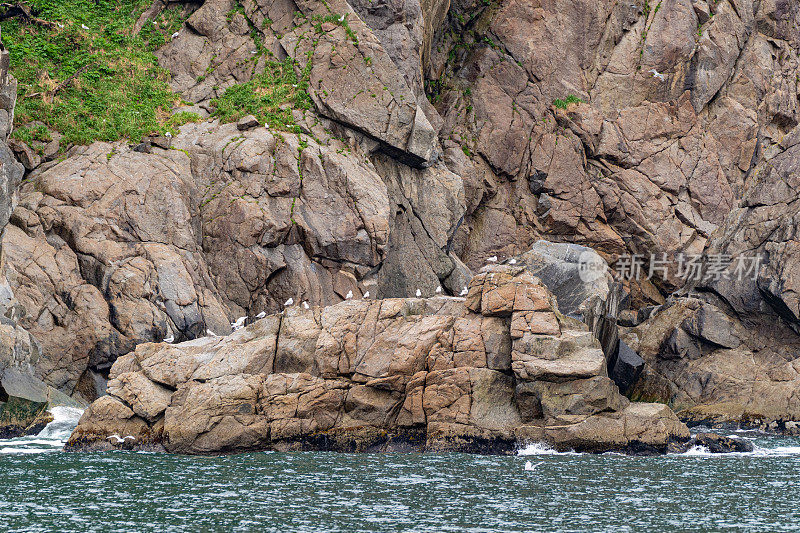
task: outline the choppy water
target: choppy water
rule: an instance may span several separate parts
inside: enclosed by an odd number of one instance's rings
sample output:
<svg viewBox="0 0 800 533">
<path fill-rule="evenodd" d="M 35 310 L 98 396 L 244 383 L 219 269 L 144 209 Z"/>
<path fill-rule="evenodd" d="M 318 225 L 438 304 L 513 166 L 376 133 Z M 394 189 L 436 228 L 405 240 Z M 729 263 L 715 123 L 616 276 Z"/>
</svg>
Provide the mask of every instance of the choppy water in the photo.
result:
<svg viewBox="0 0 800 533">
<path fill-rule="evenodd" d="M 616 455 L 557 454 L 541 446 L 532 446 L 513 457 L 493 457 L 458 454 L 415 454 L 355 455 L 328 453 L 257 453 L 220 457 L 193 457 L 131 452 L 72 454 L 58 452 L 80 412 L 57 410 L 56 421 L 35 437 L 0 442 L 0 531 L 279 531 L 417 531 L 421 532 L 568 531 L 783 531 L 800 529 L 800 439 L 754 437 L 759 448 L 752 454 L 712 455 L 698 448 L 686 454 L 661 457 L 628 457 Z"/>
</svg>

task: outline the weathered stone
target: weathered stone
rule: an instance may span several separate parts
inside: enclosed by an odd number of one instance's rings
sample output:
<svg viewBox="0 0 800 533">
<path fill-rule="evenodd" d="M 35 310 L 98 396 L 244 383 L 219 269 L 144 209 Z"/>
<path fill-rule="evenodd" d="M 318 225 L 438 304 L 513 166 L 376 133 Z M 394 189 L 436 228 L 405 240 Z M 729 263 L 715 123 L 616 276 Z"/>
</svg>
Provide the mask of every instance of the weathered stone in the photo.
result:
<svg viewBox="0 0 800 533">
<path fill-rule="evenodd" d="M 540 342 L 512 340 L 511 329 L 514 317 L 488 317 L 466 310 L 462 301 L 438 297 L 429 299 L 350 300 L 327 308 L 289 309 L 278 316 L 269 316 L 225 337 L 204 338 L 177 344 L 142 344 L 132 356 L 119 357 L 112 368 L 107 396 L 94 405 L 116 409 L 123 421 L 134 420 L 146 426 L 139 432 L 173 453 L 220 453 L 261 449 L 330 449 L 354 451 L 403 447 L 407 449 L 450 450 L 511 453 L 523 424 L 539 424 L 543 437 L 561 445 L 590 449 L 627 449 L 639 440 L 660 449 L 669 441 L 688 433 L 666 406 L 634 408 L 603 373 L 604 360 L 597 340 L 586 330 L 563 330 L 551 335 L 534 335 Z M 513 294 L 537 294 L 552 305 L 547 311 L 519 311 L 557 316 L 552 297 L 537 280 L 511 267 L 498 267 L 488 290 L 511 295 L 513 303 L 528 301 Z M 110 410 L 85 421 L 68 446 L 75 449 L 105 448 Z M 587 431 L 602 426 L 597 440 Z M 605 428 L 607 419 L 618 428 Z"/>
</svg>

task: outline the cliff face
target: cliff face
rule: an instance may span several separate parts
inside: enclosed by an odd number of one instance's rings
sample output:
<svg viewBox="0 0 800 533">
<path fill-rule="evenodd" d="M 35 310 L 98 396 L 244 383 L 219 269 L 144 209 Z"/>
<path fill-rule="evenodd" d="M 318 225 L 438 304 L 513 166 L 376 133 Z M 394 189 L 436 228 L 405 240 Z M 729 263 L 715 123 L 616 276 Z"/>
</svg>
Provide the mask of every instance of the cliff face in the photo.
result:
<svg viewBox="0 0 800 533">
<path fill-rule="evenodd" d="M 40 429 L 49 419 L 42 409 L 52 397 L 51 390 L 34 375 L 34 367 L 39 361 L 40 351 L 36 340 L 17 323 L 24 311 L 14 298 L 14 294 L 6 278 L 6 252 L 0 239 L 0 438 L 9 438 Z M 17 81 L 10 75 L 8 53 L 0 44 L 0 236 L 4 235 L 5 229 L 17 200 L 17 188 L 23 177 L 23 165 L 18 162 L 8 144 L 8 140 L 12 131 L 17 90 Z"/>
<path fill-rule="evenodd" d="M 799 105 L 798 75 L 800 9 L 795 2 L 745 0 L 474 2 L 468 0 L 416 2 L 208 0 L 201 2 L 155 2 L 136 25 L 140 28 L 166 6 L 185 5 L 185 23 L 156 54 L 188 110 L 210 120 L 183 125 L 173 138 L 152 138 L 141 144 L 101 143 L 69 149 L 62 159 L 31 165 L 2 243 L 10 286 L 20 304 L 18 322 L 41 342 L 42 357 L 34 364 L 38 378 L 67 394 L 91 400 L 102 394 L 116 360 L 128 360 L 140 344 L 166 339 L 207 343 L 209 333 L 227 334 L 236 318 L 280 311 L 287 300 L 328 307 L 351 297 L 401 298 L 460 293 L 487 260 L 519 257 L 541 238 L 591 246 L 612 264 L 628 253 L 678 262 L 678 254 L 731 255 L 763 256 L 756 278 L 741 283 L 714 277 L 688 283 L 678 275 L 656 272 L 652 279 L 624 280 L 611 320 L 592 322 L 608 358 L 639 351 L 648 363 L 633 395 L 671 403 L 692 418 L 717 417 L 781 423 L 799 418 L 797 341 L 798 305 L 794 278 Z M 280 104 L 289 124 L 269 128 L 251 116 L 229 125 L 209 117 L 217 99 L 268 72 L 277 62 L 292 68 L 306 105 Z M 629 320 L 623 349 L 616 336 L 617 304 L 647 309 L 648 322 Z M 110 398 L 103 408 L 125 411 Z"/>
<path fill-rule="evenodd" d="M 163 449 L 181 453 L 215 453 L 263 449 L 327 449 L 347 451 L 416 449 L 506 453 L 529 441 L 546 441 L 561 449 L 591 450 L 664 451 L 669 444 L 688 440 L 689 432 L 665 404 L 630 403 L 607 376 L 605 358 L 598 342 L 583 324 L 560 314 L 551 293 L 521 266 L 488 268 L 472 279 L 466 299 L 449 297 L 349 301 L 325 308 L 296 308 L 263 319 L 227 337 L 210 337 L 177 345 L 145 344 L 113 363 L 107 395 L 86 410 L 66 449 Z"/>
</svg>

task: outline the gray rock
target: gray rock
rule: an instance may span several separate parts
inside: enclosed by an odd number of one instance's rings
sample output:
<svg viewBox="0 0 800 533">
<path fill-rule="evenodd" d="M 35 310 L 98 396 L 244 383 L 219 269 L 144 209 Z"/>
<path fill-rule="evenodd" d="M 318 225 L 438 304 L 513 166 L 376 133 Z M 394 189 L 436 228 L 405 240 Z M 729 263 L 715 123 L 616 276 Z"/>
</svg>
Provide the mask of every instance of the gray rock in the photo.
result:
<svg viewBox="0 0 800 533">
<path fill-rule="evenodd" d="M 609 374 L 613 379 L 622 394 L 626 394 L 637 381 L 644 367 L 644 360 L 632 349 L 624 341 L 619 341 L 617 353 L 609 362 Z"/>
<path fill-rule="evenodd" d="M 237 128 L 239 131 L 243 131 L 251 129 L 256 127 L 260 125 L 259 120 L 255 116 L 251 115 L 246 116 L 241 118 L 237 123 Z"/>
<path fill-rule="evenodd" d="M 544 283 L 557 298 L 559 310 L 566 315 L 575 317 L 586 323 L 600 343 L 607 361 L 608 374 L 624 393 L 634 384 L 640 373 L 645 362 L 627 346 L 620 343 L 617 321 L 623 298 L 622 285 L 614 280 L 604 259 L 591 248 L 574 244 L 556 243 L 539 240 L 530 249 L 515 260 Z"/>
</svg>

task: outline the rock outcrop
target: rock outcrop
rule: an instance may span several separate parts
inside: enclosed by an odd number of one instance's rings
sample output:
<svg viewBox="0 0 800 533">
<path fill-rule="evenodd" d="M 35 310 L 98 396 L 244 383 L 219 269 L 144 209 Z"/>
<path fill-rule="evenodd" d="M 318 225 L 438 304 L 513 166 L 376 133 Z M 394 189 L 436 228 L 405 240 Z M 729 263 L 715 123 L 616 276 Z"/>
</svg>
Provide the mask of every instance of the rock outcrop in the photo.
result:
<svg viewBox="0 0 800 533">
<path fill-rule="evenodd" d="M 635 393 L 639 397 L 670 402 L 685 418 L 718 422 L 742 422 L 750 425 L 784 428 L 800 419 L 800 347 L 796 279 L 793 265 L 797 262 L 795 229 L 798 223 L 797 171 L 800 166 L 800 129 L 796 128 L 781 141 L 782 150 L 773 153 L 764 164 L 755 168 L 740 207 L 732 211 L 712 240 L 703 257 L 703 272 L 686 293 L 677 295 L 654 316 L 631 331 L 627 338 L 647 359 L 647 367 Z"/>
<path fill-rule="evenodd" d="M 106 395 L 89 406 L 66 447 L 70 450 L 102 450 L 121 446 L 200 454 L 266 449 L 323 449 L 353 451 L 415 449 L 507 453 L 528 441 L 545 441 L 560 449 L 664 451 L 669 443 L 688 440 L 688 430 L 665 405 L 630 403 L 607 376 L 602 348 L 585 325 L 560 313 L 553 295 L 522 267 L 497 266 L 485 269 L 472 280 L 467 298 L 354 300 L 323 308 L 287 308 L 282 314 L 269 316 L 227 337 L 204 338 L 175 345 L 145 344 L 114 362 Z M 119 443 L 112 435 L 132 438 Z"/>
<path fill-rule="evenodd" d="M 591 248 L 574 244 L 554 243 L 541 240 L 533 244 L 532 248 L 517 258 L 509 260 L 524 267 L 532 274 L 540 279 L 557 298 L 562 313 L 579 319 L 585 323 L 600 342 L 607 361 L 608 373 L 623 394 L 636 383 L 645 362 L 626 343 L 619 338 L 618 321 L 620 314 L 629 303 L 622 284 L 614 279 L 605 260 Z"/>
<path fill-rule="evenodd" d="M 45 410 L 49 405 L 69 400 L 38 379 L 35 374 L 35 368 L 41 362 L 39 346 L 35 338 L 18 323 L 25 312 L 24 307 L 14 298 L 14 294 L 6 278 L 7 251 L 2 244 L 2 237 L 15 206 L 17 198 L 16 190 L 23 177 L 24 169 L 9 147 L 9 137 L 12 131 L 17 89 L 17 82 L 9 73 L 9 54 L 0 44 L 0 438 L 10 438 L 39 431 L 50 419 Z"/>
</svg>

